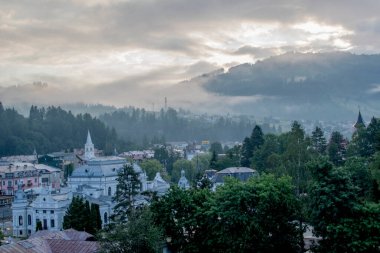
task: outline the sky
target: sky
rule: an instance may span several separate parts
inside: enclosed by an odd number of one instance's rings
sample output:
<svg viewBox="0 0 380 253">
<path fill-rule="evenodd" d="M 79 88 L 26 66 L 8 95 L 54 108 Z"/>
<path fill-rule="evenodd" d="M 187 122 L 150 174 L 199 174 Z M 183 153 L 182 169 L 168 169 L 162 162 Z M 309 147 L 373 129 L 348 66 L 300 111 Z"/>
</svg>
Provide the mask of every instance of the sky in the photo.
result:
<svg viewBox="0 0 380 253">
<path fill-rule="evenodd" d="M 101 103 L 117 105 L 153 106 L 162 103 L 164 96 L 169 97 L 169 101 L 178 105 L 191 102 L 196 96 L 199 103 L 215 99 L 213 95 L 200 93 L 200 87 L 194 87 L 192 91 L 178 89 L 178 82 L 221 68 L 226 71 L 229 67 L 248 62 L 253 63 L 257 60 L 291 51 L 308 52 L 346 51 L 354 53 L 374 54 L 380 52 L 380 0 L 349 0 L 343 1 L 319 0 L 293 0 L 279 1 L 257 0 L 70 0 L 0 0 L 0 101 L 23 101 L 57 103 L 81 101 L 91 103 Z M 232 98 L 226 103 L 235 103 Z"/>
</svg>

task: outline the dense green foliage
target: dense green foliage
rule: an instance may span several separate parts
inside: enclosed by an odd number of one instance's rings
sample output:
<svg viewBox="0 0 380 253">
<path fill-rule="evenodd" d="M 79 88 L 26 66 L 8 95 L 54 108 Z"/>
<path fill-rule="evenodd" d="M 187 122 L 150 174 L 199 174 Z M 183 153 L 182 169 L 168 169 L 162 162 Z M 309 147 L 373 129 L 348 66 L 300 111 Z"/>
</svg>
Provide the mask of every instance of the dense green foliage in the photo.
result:
<svg viewBox="0 0 380 253">
<path fill-rule="evenodd" d="M 152 203 L 151 208 L 157 225 L 163 228 L 166 236 L 172 238 L 168 246 L 175 252 L 296 252 L 299 244 L 299 232 L 296 224 L 292 222 L 296 217 L 299 205 L 289 178 L 284 177 L 276 179 L 273 175 L 264 176 L 252 180 L 247 183 L 231 180 L 214 192 L 204 189 L 182 190 L 176 187 L 171 188 L 168 194 Z"/>
<path fill-rule="evenodd" d="M 38 108 L 35 106 L 31 106 L 29 118 L 26 118 L 13 109 L 4 109 L 0 103 L 0 156 L 29 154 L 27 155 L 32 155 L 34 149 L 40 154 L 57 151 L 68 150 L 75 148 L 81 148 L 85 140 L 88 130 L 90 130 L 93 137 L 93 141 L 98 149 L 102 149 L 107 153 L 111 153 L 115 147 L 119 148 L 124 146 L 123 142 L 118 141 L 116 131 L 105 126 L 104 123 L 88 114 L 79 114 L 75 117 L 71 112 L 67 112 L 58 107 Z"/>
<path fill-rule="evenodd" d="M 157 253 L 162 252 L 162 231 L 156 226 L 154 226 L 152 219 L 152 214 L 148 208 L 142 208 L 144 209 L 139 209 L 129 215 L 128 222 L 120 224 L 120 223 L 113 224 L 104 229 L 98 236 L 101 246 L 100 252 L 105 253 L 128 253 L 132 252 L 137 253 Z"/>
<path fill-rule="evenodd" d="M 105 252 L 111 252 L 112 247 L 122 246 L 137 251 L 142 247 L 147 252 L 155 252 L 155 246 L 166 241 L 169 248 L 175 252 L 300 252 L 304 246 L 302 238 L 303 227 L 306 223 L 313 226 L 315 234 L 322 239 L 311 249 L 315 252 L 378 252 L 378 244 L 380 232 L 379 193 L 377 195 L 380 170 L 380 160 L 378 140 L 378 121 L 372 119 L 372 125 L 356 131 L 351 143 L 338 132 L 334 132 L 327 142 L 322 129 L 317 127 L 309 137 L 298 122 L 293 123 L 290 131 L 279 135 L 263 134 L 259 126 L 254 128 L 251 135 L 245 139 L 242 147 L 237 146 L 228 150 L 222 155 L 216 155 L 221 150 L 218 144 L 214 145 L 209 154 L 197 156 L 191 161 L 183 160 L 172 150 L 164 146 L 156 149 L 155 160 L 143 162 L 144 166 L 151 166 L 151 176 L 163 166 L 167 166 L 170 178 L 173 183 L 177 182 L 182 168 L 193 186 L 190 190 L 182 190 L 174 185 L 164 197 L 155 197 L 150 206 L 143 209 L 151 215 L 144 221 L 140 220 L 141 210 L 131 207 L 130 196 L 135 194 L 128 190 L 122 191 L 119 206 L 128 218 L 109 228 L 103 232 L 104 248 Z M 206 178 L 199 177 L 205 169 L 220 169 L 240 165 L 246 155 L 246 165 L 260 171 L 260 177 L 244 182 L 229 180 L 214 192 L 210 190 L 211 182 Z M 361 143 L 374 149 L 370 152 L 357 152 Z M 127 182 L 125 178 L 118 183 L 128 186 Z"/>
<path fill-rule="evenodd" d="M 314 231 L 316 235 L 322 237 L 315 251 L 320 252 L 379 252 L 380 232 L 380 204 L 365 202 L 360 198 L 359 193 L 360 188 L 353 184 L 349 171 L 339 168 L 334 168 L 329 162 L 323 161 L 312 165 L 312 168 L 315 180 L 311 187 L 310 194 L 310 212 L 311 222 L 314 227 Z"/>
<path fill-rule="evenodd" d="M 84 200 L 81 196 L 74 196 L 71 203 L 66 211 L 64 218 L 63 224 L 63 228 L 66 229 L 72 228 L 81 231 L 85 231 L 91 234 L 95 234 L 102 227 L 100 213 L 98 204 L 92 204 L 90 209 L 90 203 Z"/>
<path fill-rule="evenodd" d="M 162 176 L 163 172 L 163 166 L 158 160 L 154 159 L 148 159 L 150 160 L 145 160 L 143 161 L 139 164 L 142 169 L 146 172 L 148 179 L 149 180 L 153 180 L 156 175 L 157 172 L 160 172 Z"/>
</svg>

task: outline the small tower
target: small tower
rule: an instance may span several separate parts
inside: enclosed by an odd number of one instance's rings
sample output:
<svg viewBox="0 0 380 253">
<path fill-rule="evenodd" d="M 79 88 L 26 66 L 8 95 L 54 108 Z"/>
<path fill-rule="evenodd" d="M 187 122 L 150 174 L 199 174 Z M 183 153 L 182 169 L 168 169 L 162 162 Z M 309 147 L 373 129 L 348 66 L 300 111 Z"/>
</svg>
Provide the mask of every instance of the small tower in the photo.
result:
<svg viewBox="0 0 380 253">
<path fill-rule="evenodd" d="M 13 235 L 16 237 L 26 237 L 27 235 L 26 227 L 27 217 L 26 218 L 27 213 L 27 209 L 28 203 L 26 195 L 22 189 L 22 185 L 20 181 L 18 185 L 18 190 L 16 191 L 14 196 L 14 200 L 12 204 L 13 226 Z"/>
<path fill-rule="evenodd" d="M 35 148 L 34 147 L 33 155 L 35 160 L 34 164 L 38 164 L 38 155 Z"/>
<path fill-rule="evenodd" d="M 364 127 L 365 127 L 365 124 L 362 117 L 360 110 L 359 111 L 359 112 L 357 120 L 355 124 L 354 123 L 354 128 L 357 129 Z"/>
<path fill-rule="evenodd" d="M 182 168 L 181 173 L 181 178 L 180 178 L 178 183 L 178 187 L 186 190 L 190 188 L 190 185 L 186 177 L 185 176 L 185 172 Z"/>
<path fill-rule="evenodd" d="M 95 158 L 94 149 L 94 144 L 92 143 L 91 136 L 89 130 L 88 131 L 87 140 L 85 146 L 85 152 L 84 156 L 86 160 L 90 160 L 94 158 Z"/>
</svg>

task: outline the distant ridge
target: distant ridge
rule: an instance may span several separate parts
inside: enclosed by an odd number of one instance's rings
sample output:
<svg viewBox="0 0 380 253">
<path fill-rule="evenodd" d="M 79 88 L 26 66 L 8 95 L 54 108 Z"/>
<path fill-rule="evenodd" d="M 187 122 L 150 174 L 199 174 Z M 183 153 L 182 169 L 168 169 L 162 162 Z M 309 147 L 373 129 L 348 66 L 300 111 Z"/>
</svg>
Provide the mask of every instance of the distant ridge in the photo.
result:
<svg viewBox="0 0 380 253">
<path fill-rule="evenodd" d="M 226 72 L 208 75 L 203 75 L 188 82 L 200 82 L 204 89 L 208 92 L 226 96 L 242 96 L 246 97 L 253 96 L 263 98 L 252 102 L 246 102 L 236 105 L 235 109 L 247 113 L 255 109 L 257 113 L 290 118 L 321 119 L 350 119 L 356 110 L 358 104 L 370 114 L 376 114 L 380 106 L 380 55 L 358 55 L 342 52 L 332 52 L 330 53 L 288 53 L 259 61 L 254 64 L 242 64 L 231 68 Z"/>
</svg>

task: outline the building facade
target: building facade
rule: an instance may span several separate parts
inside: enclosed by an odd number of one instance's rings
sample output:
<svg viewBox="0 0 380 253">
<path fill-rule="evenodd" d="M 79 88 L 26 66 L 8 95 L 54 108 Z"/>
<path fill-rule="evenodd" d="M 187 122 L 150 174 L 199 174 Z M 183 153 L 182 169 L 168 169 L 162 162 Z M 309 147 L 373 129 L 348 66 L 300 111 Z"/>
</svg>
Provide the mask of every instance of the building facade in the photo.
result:
<svg viewBox="0 0 380 253">
<path fill-rule="evenodd" d="M 87 140 L 85 146 L 85 153 L 82 159 L 84 164 L 75 169 L 72 174 L 68 179 L 68 186 L 65 188 L 54 188 L 52 184 L 43 184 L 44 188 L 40 192 L 38 196 L 33 200 L 28 200 L 23 188 L 23 181 L 18 180 L 18 189 L 15 194 L 15 199 L 12 206 L 13 216 L 13 234 L 17 237 L 23 237 L 35 234 L 37 223 L 41 222 L 43 230 L 58 231 L 63 229 L 63 218 L 72 200 L 73 196 L 81 196 L 91 204 L 98 204 L 103 226 L 109 223 L 115 204 L 112 199 L 116 192 L 118 173 L 127 163 L 126 159 L 114 156 L 104 157 L 96 157 L 94 154 L 94 146 L 92 143 L 90 133 L 88 133 Z M 156 191 L 158 195 L 164 195 L 170 186 L 158 173 L 153 181 L 147 181 L 146 173 L 135 163 L 131 164 L 138 175 L 141 185 L 140 191 Z M 135 204 L 145 204 L 149 202 L 142 194 L 135 197 Z"/>
<path fill-rule="evenodd" d="M 18 188 L 19 183 L 24 190 L 30 190 L 42 187 L 50 186 L 54 189 L 59 189 L 61 182 L 61 171 L 60 169 L 41 164 L 23 163 L 20 162 L 16 163 L 9 163 L 9 164 L 0 166 L 0 191 L 2 195 L 14 195 Z"/>
</svg>

